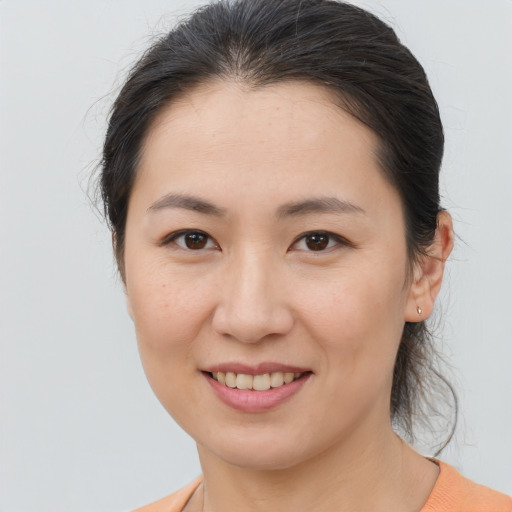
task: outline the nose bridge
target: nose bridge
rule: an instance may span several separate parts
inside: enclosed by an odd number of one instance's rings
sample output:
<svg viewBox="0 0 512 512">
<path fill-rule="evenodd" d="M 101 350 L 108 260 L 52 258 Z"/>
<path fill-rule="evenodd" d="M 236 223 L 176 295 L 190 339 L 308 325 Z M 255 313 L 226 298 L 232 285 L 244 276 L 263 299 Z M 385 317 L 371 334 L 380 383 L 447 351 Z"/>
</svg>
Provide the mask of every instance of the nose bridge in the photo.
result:
<svg viewBox="0 0 512 512">
<path fill-rule="evenodd" d="M 290 330 L 293 323 L 293 318 L 283 290 L 283 273 L 278 260 L 271 251 L 248 245 L 231 258 L 227 266 L 220 294 L 221 298 L 214 316 L 214 328 L 219 332 L 233 337 L 244 342 L 256 342 L 271 334 L 284 334 Z"/>
</svg>

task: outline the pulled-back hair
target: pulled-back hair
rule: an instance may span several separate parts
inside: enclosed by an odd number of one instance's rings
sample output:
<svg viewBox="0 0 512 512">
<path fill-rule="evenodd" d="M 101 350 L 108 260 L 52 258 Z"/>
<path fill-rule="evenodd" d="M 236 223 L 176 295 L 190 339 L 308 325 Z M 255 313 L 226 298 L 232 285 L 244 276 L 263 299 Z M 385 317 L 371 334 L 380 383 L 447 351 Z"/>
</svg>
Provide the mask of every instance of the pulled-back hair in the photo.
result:
<svg viewBox="0 0 512 512">
<path fill-rule="evenodd" d="M 112 108 L 104 147 L 100 183 L 105 212 L 113 234 L 115 255 L 124 280 L 124 239 L 128 204 L 144 139 L 156 115 L 171 102 L 197 85 L 213 80 L 235 80 L 252 89 L 286 81 L 306 81 L 330 88 L 335 94 L 338 105 L 374 131 L 379 139 L 377 158 L 383 174 L 399 193 L 403 207 L 410 267 L 424 253 L 434 240 L 440 208 L 439 173 L 443 153 L 444 137 L 438 107 L 422 67 L 408 49 L 402 45 L 392 29 L 372 14 L 350 4 L 331 0 L 222 0 L 200 8 L 155 43 L 135 65 Z M 432 397 L 453 400 L 454 422 L 448 418 L 442 447 L 450 440 L 455 426 L 457 402 L 450 384 L 438 371 L 436 348 L 424 322 L 405 323 L 395 364 L 390 409 L 394 427 L 409 440 L 414 440 L 413 427 L 419 423 L 428 424 L 429 415 L 440 411 Z"/>
</svg>

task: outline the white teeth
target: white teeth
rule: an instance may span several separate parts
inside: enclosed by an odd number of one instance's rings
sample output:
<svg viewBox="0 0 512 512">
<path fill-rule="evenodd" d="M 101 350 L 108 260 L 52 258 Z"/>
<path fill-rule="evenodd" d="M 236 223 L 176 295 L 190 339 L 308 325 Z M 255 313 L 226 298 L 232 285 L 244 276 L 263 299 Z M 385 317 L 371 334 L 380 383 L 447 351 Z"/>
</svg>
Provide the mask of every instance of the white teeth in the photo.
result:
<svg viewBox="0 0 512 512">
<path fill-rule="evenodd" d="M 270 386 L 274 388 L 282 386 L 284 383 L 284 374 L 281 372 L 275 372 L 270 375 Z"/>
<path fill-rule="evenodd" d="M 265 391 L 271 388 L 276 388 L 292 382 L 304 374 L 297 372 L 276 372 L 257 375 L 237 374 L 233 372 L 218 372 L 212 372 L 212 377 L 220 383 L 232 388 L 236 388 L 242 390 L 246 390 Z"/>
<path fill-rule="evenodd" d="M 270 384 L 270 375 L 268 374 L 265 374 L 261 375 L 257 375 L 253 377 L 253 389 L 257 391 L 265 391 L 269 389 L 270 389 L 271 385 Z"/>
<path fill-rule="evenodd" d="M 225 385 L 231 388 L 235 388 L 236 386 L 236 374 L 231 372 L 227 372 L 225 376 Z"/>
<path fill-rule="evenodd" d="M 238 374 L 236 378 L 236 387 L 241 390 L 250 389 L 254 388 L 253 387 L 253 377 L 249 375 L 242 374 Z"/>
<path fill-rule="evenodd" d="M 288 373 L 284 373 L 284 383 L 286 384 L 291 383 L 294 379 L 294 373 L 292 372 L 286 372 Z"/>
</svg>

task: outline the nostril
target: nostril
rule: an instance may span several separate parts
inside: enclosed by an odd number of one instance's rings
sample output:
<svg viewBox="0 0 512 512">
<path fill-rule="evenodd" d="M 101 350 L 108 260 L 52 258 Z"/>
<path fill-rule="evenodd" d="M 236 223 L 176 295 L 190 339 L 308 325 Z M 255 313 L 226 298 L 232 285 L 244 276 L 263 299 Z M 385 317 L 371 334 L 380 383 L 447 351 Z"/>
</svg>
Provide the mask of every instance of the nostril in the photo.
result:
<svg viewBox="0 0 512 512">
<path fill-rule="evenodd" d="M 220 334 L 237 340 L 243 343 L 257 343 L 264 339 L 273 336 L 282 336 L 288 334 L 293 327 L 294 322 L 292 313 L 286 306 L 278 305 L 273 306 L 271 305 L 248 307 L 239 304 L 231 307 L 226 305 L 219 306 L 215 312 L 212 322 L 212 326 L 215 331 Z"/>
</svg>

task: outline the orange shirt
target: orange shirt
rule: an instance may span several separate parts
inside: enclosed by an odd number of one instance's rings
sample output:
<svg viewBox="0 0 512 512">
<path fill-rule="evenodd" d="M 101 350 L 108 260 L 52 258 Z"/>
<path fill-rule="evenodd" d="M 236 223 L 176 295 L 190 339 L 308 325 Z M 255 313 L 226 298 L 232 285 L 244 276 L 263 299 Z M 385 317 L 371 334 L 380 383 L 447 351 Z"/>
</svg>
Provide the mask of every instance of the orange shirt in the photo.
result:
<svg viewBox="0 0 512 512">
<path fill-rule="evenodd" d="M 435 461 L 440 467 L 439 476 L 430 496 L 420 512 L 512 512 L 512 498 L 489 488 L 475 483 L 462 476 L 455 468 L 440 461 Z M 178 491 L 160 500 L 136 510 L 133 512 L 181 512 L 186 503 L 201 482 L 201 477 L 199 477 Z"/>
<path fill-rule="evenodd" d="M 506 495 L 481 485 L 475 483 L 461 475 L 454 467 L 437 460 L 435 461 L 440 467 L 440 473 L 437 481 L 426 503 L 421 510 L 421 512 L 512 512 L 512 498 Z"/>
</svg>

